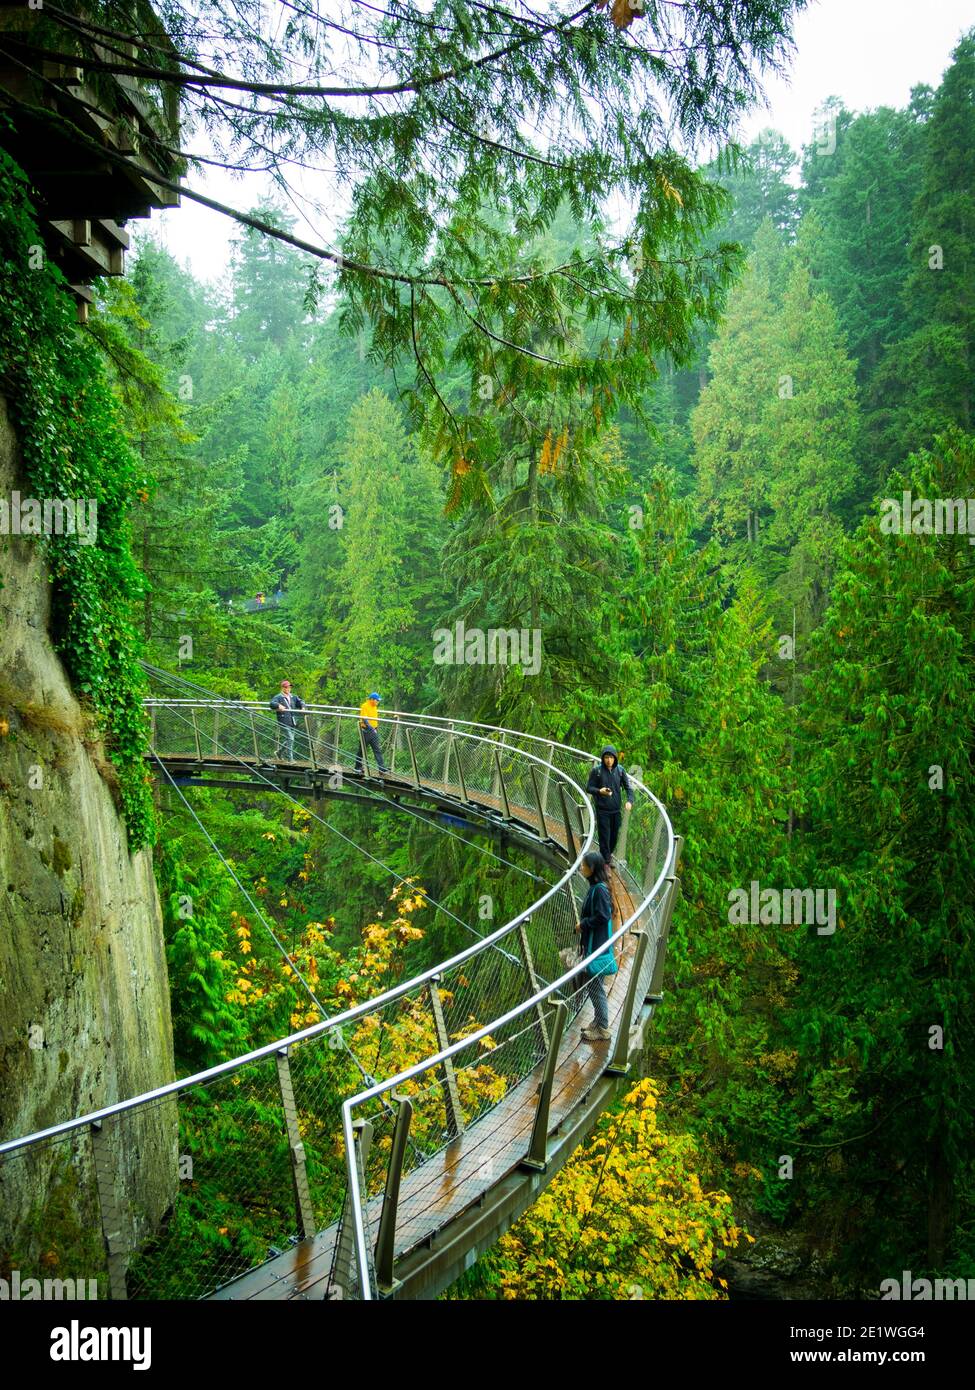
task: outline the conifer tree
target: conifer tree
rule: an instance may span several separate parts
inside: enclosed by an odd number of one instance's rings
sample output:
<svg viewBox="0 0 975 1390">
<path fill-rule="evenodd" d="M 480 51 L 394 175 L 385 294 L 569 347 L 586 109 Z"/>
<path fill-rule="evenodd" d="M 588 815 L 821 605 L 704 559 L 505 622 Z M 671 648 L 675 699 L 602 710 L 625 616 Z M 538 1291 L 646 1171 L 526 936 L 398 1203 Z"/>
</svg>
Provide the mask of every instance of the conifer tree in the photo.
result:
<svg viewBox="0 0 975 1390">
<path fill-rule="evenodd" d="M 874 1280 L 903 1269 L 965 1272 L 972 1245 L 952 1232 L 960 1194 L 969 1185 L 975 1108 L 970 1054 L 975 1018 L 975 927 L 970 875 L 975 856 L 975 780 L 971 752 L 975 728 L 975 605 L 968 535 L 892 532 L 893 505 L 866 519 L 845 549 L 830 611 L 813 641 L 814 663 L 806 690 L 804 771 L 810 797 L 809 870 L 836 890 L 839 924 L 835 934 L 801 942 L 800 1153 L 807 1154 L 806 1200 L 831 1202 L 848 1265 Z M 920 500 L 975 496 L 975 440 L 951 430 L 890 480 L 890 498 L 900 508 L 904 489 Z"/>
<path fill-rule="evenodd" d="M 970 431 L 975 410 L 972 382 L 975 365 L 975 153 L 975 33 L 970 31 L 960 42 L 931 105 L 925 129 L 919 182 L 912 207 L 904 306 L 914 329 L 891 349 L 878 372 L 877 389 L 888 406 L 882 439 L 884 454 L 899 463 L 909 451 L 929 446 L 934 433 L 952 422 Z"/>
<path fill-rule="evenodd" d="M 443 499 L 437 469 L 408 436 L 399 410 L 380 389 L 373 389 L 354 406 L 339 454 L 338 505 L 341 525 L 333 530 L 324 524 L 305 533 L 306 562 L 313 565 L 316 548 L 338 543 L 342 548 L 326 625 L 324 691 L 341 703 L 359 703 L 373 688 L 380 692 L 385 706 L 407 708 L 419 698 L 432 664 L 434 615 L 442 603 L 439 575 Z"/>
<path fill-rule="evenodd" d="M 759 231 L 747 273 L 730 298 L 727 316 L 711 350 L 711 378 L 692 417 L 700 495 L 733 568 L 751 567 L 766 585 L 773 585 L 779 601 L 773 611 L 781 631 L 797 607 L 799 631 L 807 631 L 822 609 L 829 582 L 830 557 L 859 483 L 856 466 L 857 418 L 855 366 L 846 353 L 833 306 L 826 295 L 815 290 L 803 259 L 795 252 L 786 253 L 774 229 L 768 224 Z"/>
</svg>

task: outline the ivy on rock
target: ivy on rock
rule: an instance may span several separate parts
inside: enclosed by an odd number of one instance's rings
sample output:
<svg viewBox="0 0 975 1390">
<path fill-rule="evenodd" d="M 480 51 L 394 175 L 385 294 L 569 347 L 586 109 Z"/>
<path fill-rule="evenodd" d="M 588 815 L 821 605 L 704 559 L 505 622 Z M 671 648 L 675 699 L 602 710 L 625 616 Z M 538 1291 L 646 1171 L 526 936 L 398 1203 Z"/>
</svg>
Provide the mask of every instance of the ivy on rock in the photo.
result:
<svg viewBox="0 0 975 1390">
<path fill-rule="evenodd" d="M 0 384 L 19 443 L 26 495 L 38 499 L 83 499 L 98 506 L 93 538 L 64 534 L 36 538 L 46 548 L 52 587 L 51 638 L 77 694 L 94 711 L 118 776 L 121 806 L 133 852 L 154 839 L 154 815 L 148 775 L 144 766 L 146 731 L 138 636 L 132 620 L 133 606 L 142 594 L 144 583 L 132 556 L 127 508 L 141 483 L 140 464 L 120 428 L 116 404 L 97 349 L 78 328 L 60 270 L 46 262 L 25 175 L 6 153 L 0 150 L 0 181 L 4 189 L 4 215 L 0 223 L 0 292 L 4 320 L 0 343 Z"/>
</svg>

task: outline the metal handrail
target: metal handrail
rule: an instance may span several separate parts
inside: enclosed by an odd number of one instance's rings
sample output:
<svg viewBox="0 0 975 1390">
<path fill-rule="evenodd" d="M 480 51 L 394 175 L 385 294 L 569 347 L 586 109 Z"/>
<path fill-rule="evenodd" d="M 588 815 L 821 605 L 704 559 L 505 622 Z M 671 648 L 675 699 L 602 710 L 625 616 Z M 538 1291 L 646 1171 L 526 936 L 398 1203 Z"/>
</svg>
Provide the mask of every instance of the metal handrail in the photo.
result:
<svg viewBox="0 0 975 1390">
<path fill-rule="evenodd" d="M 649 904 L 649 898 L 611 937 L 561 976 L 503 1015 L 451 1044 L 434 1055 L 419 1062 L 382 1082 L 378 1082 L 342 1102 L 342 1123 L 346 1150 L 349 1187 L 355 1230 L 355 1238 L 361 1290 L 364 1302 L 372 1299 L 370 1280 L 367 1275 L 368 1257 L 365 1242 L 365 1228 L 360 1189 L 356 1171 L 352 1111 L 354 1107 L 377 1098 L 443 1064 L 468 1047 L 474 1045 L 541 1004 L 555 992 L 586 970 L 589 965 L 626 935 L 634 921 Z"/>
<path fill-rule="evenodd" d="M 498 788 L 504 819 L 524 808 L 534 820 L 536 803 L 539 814 L 538 839 L 552 840 L 546 826 L 549 781 L 554 773 L 563 799 L 558 821 L 565 822 L 566 858 L 572 860 L 561 877 L 532 904 L 503 925 L 446 960 L 349 1009 L 210 1068 L 29 1135 L 0 1143 L 0 1157 L 28 1150 L 90 1127 L 93 1147 L 102 1121 L 126 1113 L 146 1109 L 169 1097 L 185 1094 L 237 1073 L 273 1055 L 286 1057 L 289 1049 L 379 1011 L 394 1000 L 435 986 L 436 979 L 493 948 L 511 933 L 521 930 L 541 908 L 566 890 L 574 901 L 571 884 L 595 836 L 595 817 L 592 798 L 580 783 L 576 764 L 595 761 L 595 755 L 542 736 L 467 720 L 393 710 L 374 716 L 381 726 L 406 729 L 412 755 L 411 734 L 424 734 L 425 757 L 441 748 L 442 735 L 458 742 L 457 766 L 465 805 L 487 819 L 497 814 Z M 584 978 L 589 963 L 619 942 L 648 909 L 660 964 L 673 897 L 676 841 L 667 813 L 659 799 L 638 779 L 630 777 L 644 808 L 654 818 L 639 821 L 644 858 L 643 886 L 626 870 L 632 898 L 641 897 L 631 914 L 601 946 L 550 983 L 540 984 L 529 966 L 531 997 L 450 1044 L 442 1026 L 435 1041 L 439 1050 L 385 1081 L 377 1081 L 360 1067 L 365 1087 L 340 1102 L 347 1185 L 348 1257 L 357 1268 L 361 1297 L 368 1301 L 379 1295 L 372 1283 L 362 1187 L 353 1116 L 357 1108 L 376 1100 L 434 1070 L 452 1071 L 453 1057 L 535 1010 L 543 1017 L 543 1005 L 571 982 Z M 261 737 L 272 732 L 272 711 L 265 701 L 210 698 L 150 697 L 143 703 L 152 716 L 152 746 L 154 755 L 166 732 L 159 729 L 159 713 L 167 709 L 194 731 L 184 748 L 168 756 L 203 766 L 208 763 L 208 750 L 222 748 L 245 772 L 262 765 L 255 713 L 263 712 Z M 308 746 L 312 773 L 327 771 L 316 759 L 316 752 L 328 744 L 309 722 L 334 720 L 334 765 L 344 768 L 348 752 L 341 737 L 341 721 L 359 721 L 359 707 L 315 703 L 295 711 L 298 747 Z M 499 775 L 494 781 L 475 758 L 481 773 L 471 796 L 464 785 L 459 740 L 490 750 Z M 240 756 L 234 746 L 217 744 L 216 732 L 225 713 L 231 727 L 248 729 L 253 738 L 253 755 Z M 640 948 L 616 1047 L 628 1051 L 623 1035 L 633 1006 L 630 998 L 640 986 L 647 938 L 639 935 Z M 442 781 L 428 769 L 424 782 L 413 755 L 413 782 L 418 792 L 453 791 L 445 762 Z M 214 733 L 201 748 L 199 715 L 214 711 Z M 497 754 L 516 755 L 518 771 L 513 774 L 507 756 L 503 773 Z M 571 813 L 568 802 L 582 808 L 581 825 Z M 663 865 L 649 888 L 645 882 L 659 862 Z M 539 794 L 538 769 L 544 772 L 545 793 Z M 525 779 L 530 772 L 535 801 Z M 389 1230 L 395 1231 L 395 1201 Z M 299 1216 L 298 1233 L 304 1232 L 303 1218 Z M 518 1073 L 519 1085 L 530 1072 Z M 546 1065 L 557 1065 L 554 1052 Z M 519 786 L 516 808 L 513 786 Z M 382 1100 L 383 1109 L 389 1111 L 389 1100 Z M 362 766 L 368 775 L 364 748 Z M 536 1128 L 545 1121 L 536 1114 Z"/>
<path fill-rule="evenodd" d="M 588 814 L 588 832 L 583 845 L 575 859 L 559 880 L 528 908 L 494 931 L 448 959 L 344 1012 L 209 1069 L 163 1085 L 133 1097 L 20 1138 L 0 1143 L 0 1156 L 61 1137 L 85 1126 L 211 1082 L 254 1062 L 352 1021 L 407 994 L 414 988 L 428 983 L 434 977 L 462 963 L 496 943 L 534 915 L 545 902 L 563 890 L 575 875 L 595 832 L 595 816 L 584 792 L 566 773 L 550 764 L 546 764 L 567 783 L 583 794 Z M 158 700 L 151 702 L 158 708 L 173 704 L 211 706 L 244 702 Z M 461 733 L 457 736 L 483 742 L 477 736 Z M 534 754 L 524 753 L 533 762 L 542 762 Z"/>
<path fill-rule="evenodd" d="M 406 718 L 414 721 L 416 727 L 423 727 L 427 724 L 456 726 L 460 725 L 472 729 L 480 729 L 542 744 L 585 760 L 598 761 L 598 755 L 536 734 L 524 733 L 477 721 L 470 721 L 432 714 L 418 714 L 393 709 L 387 713 L 374 716 L 381 723 L 393 724 Z M 236 707 L 271 712 L 267 702 L 223 699 L 207 701 L 150 697 L 143 702 L 146 707 L 169 705 L 200 705 L 227 708 Z M 662 801 L 641 781 L 628 774 L 635 787 L 657 807 L 663 819 L 667 836 L 667 852 L 664 858 L 665 865 L 671 862 L 674 850 L 674 833 Z M 358 707 L 305 702 L 302 709 L 295 714 L 317 714 L 332 717 L 350 715 L 358 717 Z M 518 752 L 525 751 L 509 744 L 502 743 L 502 747 Z M 555 764 L 540 759 L 547 766 L 555 768 Z M 307 732 L 299 728 L 297 732 L 308 738 Z M 653 896 L 655 884 L 644 901 Z"/>
</svg>

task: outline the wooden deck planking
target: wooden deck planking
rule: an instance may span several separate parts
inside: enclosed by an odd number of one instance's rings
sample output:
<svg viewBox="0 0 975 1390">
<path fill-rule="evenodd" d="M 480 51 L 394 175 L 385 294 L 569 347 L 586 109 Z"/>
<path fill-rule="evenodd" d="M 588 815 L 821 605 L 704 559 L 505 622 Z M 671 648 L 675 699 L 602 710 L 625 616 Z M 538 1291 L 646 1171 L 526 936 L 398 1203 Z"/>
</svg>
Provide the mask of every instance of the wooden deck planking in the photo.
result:
<svg viewBox="0 0 975 1390">
<path fill-rule="evenodd" d="M 401 1186 L 396 1245 L 397 1259 L 402 1258 L 478 1201 L 483 1194 L 518 1166 L 527 1154 L 534 1121 L 536 1099 L 544 1068 L 543 1062 L 510 1090 L 501 1102 L 473 1128 L 404 1178 Z M 257 1268 L 213 1296 L 222 1299 L 323 1299 L 331 1274 L 337 1229 L 335 1225 Z M 612 1044 L 586 1044 L 581 1040 L 582 1011 L 566 1025 L 551 1100 L 549 1133 L 556 1131 L 604 1072 Z M 634 957 L 633 939 L 627 936 L 620 968 L 609 991 L 611 1028 L 614 1032 L 622 1009 Z M 384 1199 L 380 1193 L 367 1203 L 367 1229 L 375 1240 Z M 633 911 L 632 898 L 614 874 L 614 897 L 627 916 Z M 478 1177 L 490 1163 L 490 1178 Z"/>
<path fill-rule="evenodd" d="M 544 1067 L 543 1060 L 465 1134 L 402 1178 L 396 1242 L 397 1258 L 402 1258 L 474 1204 L 499 1181 L 516 1169 L 527 1154 Z M 219 1300 L 323 1298 L 330 1278 L 338 1229 L 335 1224 L 236 1279 L 209 1297 Z M 587 1044 L 581 1038 L 583 1008 L 566 1024 L 553 1085 L 548 1133 L 552 1133 L 581 1101 L 603 1073 L 613 1043 Z M 364 783 L 375 782 L 406 793 L 426 790 L 461 801 L 459 784 L 423 780 L 420 789 L 409 779 L 393 774 L 350 774 L 349 779 Z M 622 1009 L 635 953 L 631 936 L 624 939 L 619 971 L 609 987 L 610 1025 L 614 1032 Z M 159 755 L 162 763 L 226 765 L 246 772 L 271 765 L 227 754 L 206 754 L 199 760 L 193 754 Z M 623 881 L 614 872 L 611 887 L 616 925 L 631 914 L 635 905 Z M 540 834 L 544 822 L 537 809 L 508 802 L 512 817 Z M 472 810 L 504 811 L 502 797 L 470 790 L 466 799 Z M 566 851 L 570 842 L 561 814 L 545 817 L 547 836 Z M 384 1199 L 380 1193 L 367 1202 L 367 1228 L 375 1238 Z M 305 760 L 273 765 L 294 774 L 320 773 L 328 770 Z"/>
</svg>

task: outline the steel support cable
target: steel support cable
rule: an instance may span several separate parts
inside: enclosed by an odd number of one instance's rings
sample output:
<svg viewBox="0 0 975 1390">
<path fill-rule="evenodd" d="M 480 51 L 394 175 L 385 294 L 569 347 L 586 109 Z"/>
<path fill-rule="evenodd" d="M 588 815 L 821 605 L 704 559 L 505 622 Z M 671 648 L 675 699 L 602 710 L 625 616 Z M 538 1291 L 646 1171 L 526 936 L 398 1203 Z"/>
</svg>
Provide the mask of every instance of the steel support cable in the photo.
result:
<svg viewBox="0 0 975 1390">
<path fill-rule="evenodd" d="M 262 772 L 259 767 L 243 758 L 222 744 L 214 736 L 212 740 L 214 747 L 227 754 L 242 765 L 250 775 L 257 777 L 275 791 L 335 834 L 349 845 L 402 883 L 408 883 L 407 878 L 399 873 L 321 817 L 289 792 L 279 786 Z M 480 936 L 473 927 L 429 895 L 424 894 L 428 901 L 460 925 L 478 937 Z M 183 723 L 191 723 L 185 717 L 179 716 L 183 718 Z"/>
<path fill-rule="evenodd" d="M 403 876 L 368 851 L 359 846 L 356 842 L 323 819 L 288 792 L 282 790 L 258 769 L 222 744 L 214 737 L 212 741 L 215 747 L 226 753 L 244 766 L 250 774 L 255 774 L 273 790 L 278 792 L 321 824 L 338 835 L 343 840 L 403 883 L 407 881 Z M 477 939 L 482 939 L 480 934 L 469 924 L 434 899 L 428 896 L 428 901 L 474 935 Z M 499 945 L 495 944 L 492 949 L 520 972 L 524 965 L 522 961 Z M 386 1020 L 380 1018 L 380 1024 L 378 1044 L 381 1048 L 382 1035 L 386 1027 Z M 373 1082 L 374 1078 L 368 1076 L 358 1059 L 354 1059 L 367 1082 Z M 381 1102 L 382 1108 L 388 1112 L 392 1108 L 383 1096 Z M 191 723 L 184 716 L 171 709 L 185 723 Z M 490 990 L 484 990 L 485 994 L 489 994 Z M 411 1147 L 415 1147 L 411 1138 Z M 375 801 L 381 799 L 374 796 Z"/>
<path fill-rule="evenodd" d="M 305 806 L 288 792 L 283 792 L 277 785 L 257 769 L 255 774 L 273 790 L 278 792 L 322 824 L 331 829 L 354 848 L 404 883 L 405 879 L 390 867 L 364 849 L 342 832 L 331 826 L 315 813 Z M 493 944 L 492 951 L 513 966 L 520 973 L 525 964 L 517 957 L 508 952 L 498 944 Z M 255 772 L 253 764 L 249 764 L 237 754 L 228 749 L 214 738 L 214 746 L 225 752 L 244 767 L 250 775 Z M 481 982 L 481 994 L 485 1000 L 489 999 L 499 981 L 495 976 Z M 436 904 L 445 913 L 473 934 L 478 939 L 482 938 L 472 927 L 440 904 Z M 349 1049 L 350 1053 L 367 1084 L 375 1080 L 366 1073 L 361 1063 Z M 380 1016 L 379 1043 L 380 1047 L 387 1022 Z M 380 1102 L 382 1109 L 388 1113 L 392 1105 L 383 1094 Z M 170 709 L 172 713 L 176 713 L 183 723 L 188 724 L 192 722 L 178 711 Z M 475 1000 L 469 999 L 468 1007 L 473 1008 Z M 411 1138 L 410 1144 L 415 1153 L 415 1146 Z M 543 980 L 543 976 L 538 977 Z"/>
<path fill-rule="evenodd" d="M 547 880 L 541 876 L 498 855 L 474 841 L 452 831 L 446 826 L 434 825 L 439 832 L 460 841 L 467 846 L 474 848 L 480 853 L 538 882 L 547 884 Z M 383 792 L 374 792 L 374 799 L 385 802 L 394 809 L 405 813 L 428 824 L 432 823 L 425 817 L 411 808 L 394 801 Z"/>
<path fill-rule="evenodd" d="M 406 879 L 360 846 L 353 840 L 321 818 L 288 792 L 284 791 L 251 764 L 215 739 L 213 745 L 225 752 L 246 769 L 249 775 L 255 774 L 273 790 L 280 794 L 338 835 L 360 853 L 366 856 L 396 878 L 405 883 Z M 523 961 L 495 942 L 490 949 L 520 972 L 523 968 Z M 430 902 L 471 933 L 478 940 L 482 940 L 483 936 L 471 926 L 434 899 L 428 898 Z M 370 1076 L 356 1058 L 355 1061 L 368 1084 L 376 1079 Z M 172 707 L 169 712 L 175 713 L 185 723 L 192 723 Z M 482 993 L 487 997 L 492 991 L 486 981 Z M 385 1020 L 381 1019 L 380 1033 L 385 1027 Z M 388 1102 L 383 1108 L 388 1108 Z"/>
<path fill-rule="evenodd" d="M 424 820 L 425 818 L 398 803 L 394 802 L 389 798 L 380 792 L 372 792 L 372 798 L 377 801 L 384 801 L 394 809 L 403 810 L 417 819 Z M 469 924 L 464 922 L 443 905 L 439 903 L 436 899 L 430 898 L 429 901 L 446 913 L 471 933 L 479 940 L 481 935 Z M 501 957 L 517 968 L 521 968 L 523 962 L 499 945 L 495 945 L 493 948 Z M 230 718 L 239 724 L 240 716 L 232 710 L 227 710 L 222 701 L 218 700 L 212 702 L 216 705 L 219 704 L 221 713 L 229 714 Z M 182 678 L 171 677 L 169 673 L 159 672 L 163 677 L 175 683 L 187 686 L 192 686 L 192 683 L 184 681 Z M 312 736 L 308 734 L 307 729 L 301 730 L 297 730 L 299 737 L 305 741 L 310 746 L 313 742 Z M 619 910 L 619 903 L 614 892 L 613 881 L 611 878 L 610 885 L 610 891 L 613 897 L 613 902 L 614 910 Z M 347 750 L 342 749 L 340 744 L 336 742 L 333 746 L 337 755 L 343 755 Z M 540 981 L 544 983 L 549 983 L 546 972 L 538 971 L 537 973 Z M 235 754 L 230 755 L 236 757 L 238 761 L 244 762 L 248 768 L 252 768 L 254 764 L 246 764 L 246 760 L 241 759 Z M 308 812 L 317 820 L 323 824 L 328 825 L 328 823 L 323 821 L 313 812 Z M 445 828 L 437 825 L 436 828 L 444 833 L 453 834 Z M 444 730 L 436 729 L 431 729 L 430 732 L 437 734 L 445 732 Z M 390 873 L 395 875 L 395 871 L 383 864 L 382 866 Z M 344 713 L 343 717 L 348 718 L 354 717 L 350 711 Z M 475 846 L 481 853 L 491 853 L 483 849 L 475 844 Z M 515 749 L 513 745 L 507 745 L 512 752 L 524 751 Z M 537 876 L 534 876 L 538 882 L 545 882 L 545 880 Z M 283 795 L 289 796 L 292 801 L 296 801 L 290 794 L 282 792 Z M 205 691 L 206 694 L 210 696 L 212 700 L 213 692 Z M 261 774 L 258 773 L 264 781 L 270 781 Z M 215 747 L 221 747 L 221 745 L 214 740 Z M 171 708 L 171 712 L 179 714 L 179 712 Z M 184 716 L 183 717 L 184 722 L 190 722 Z M 205 688 L 199 687 L 192 687 L 203 690 Z M 517 865 L 509 866 L 518 869 Z M 342 835 L 337 829 L 335 833 Z M 469 841 L 464 841 L 464 843 L 472 843 Z M 368 852 L 363 850 L 362 852 L 368 854 Z M 501 862 L 509 862 L 501 859 Z M 329 826 L 330 830 L 335 828 Z M 358 749 L 355 755 L 358 756 Z M 527 872 L 524 869 L 520 872 Z M 156 670 L 159 668 L 150 668 Z M 427 823 L 436 823 L 427 821 Z M 362 848 L 356 845 L 356 848 Z M 383 861 L 374 861 L 380 863 Z M 270 785 L 275 786 L 272 782 Z"/>
<path fill-rule="evenodd" d="M 14 1140 L 0 1141 L 0 1157 L 60 1138 L 83 1126 L 123 1114 L 239 1071 L 242 1067 L 270 1056 L 284 1048 L 321 1036 L 338 1022 L 344 1024 L 365 1016 L 380 1003 L 384 1005 L 406 996 L 409 991 L 431 980 L 445 969 L 460 965 L 476 957 L 486 942 L 480 938 L 478 944 L 467 947 L 448 960 L 395 987 L 389 994 L 389 999 L 365 1001 L 327 1020 L 178 1081 L 167 1083 L 152 1090 Z M 540 908 L 565 889 L 581 858 L 581 851 L 572 866 L 534 907 Z M 480 1029 L 436 1056 L 435 1061 L 444 1060 L 472 1041 L 479 1041 L 489 1029 Z M 492 933 L 498 941 L 531 916 L 531 912 L 524 912 Z M 374 1088 L 376 1093 L 389 1091 L 403 1078 L 399 1074 L 388 1083 L 377 1083 Z M 561 981 L 557 981 L 539 992 L 539 999 L 547 998 Z M 592 810 L 584 804 L 589 813 L 589 843 L 592 836 Z M 510 1011 L 495 1021 L 499 1024 L 508 1023 Z M 352 1136 L 350 1119 L 347 1140 L 351 1144 Z M 346 1113 L 343 1105 L 343 1134 L 345 1130 Z M 370 1095 L 364 1093 L 358 1100 L 368 1099 Z"/>
<path fill-rule="evenodd" d="M 213 736 L 212 742 L 214 747 L 227 754 L 245 768 L 249 775 L 256 776 L 273 790 L 338 836 L 355 849 L 402 883 L 409 882 L 406 878 L 321 817 L 297 798 L 264 775 L 259 768 L 228 748 Z M 425 892 L 426 900 L 478 939 L 483 939 L 482 934 L 440 902 Z M 520 965 L 519 959 L 495 944 L 492 949 L 497 950 L 509 963 Z M 402 809 L 388 798 L 373 794 L 372 799 L 376 801 L 385 800 L 394 809 Z M 174 714 L 185 723 L 193 723 L 172 706 L 169 706 L 169 712 Z"/>
<path fill-rule="evenodd" d="M 515 753 L 525 753 L 524 748 L 509 741 L 513 737 L 533 745 L 547 744 L 551 752 L 550 766 L 554 770 L 576 776 L 579 770 L 575 763 L 576 758 L 581 759 L 588 767 L 592 765 L 595 755 L 584 750 L 557 744 L 540 736 L 521 734 L 500 727 L 463 720 L 449 720 L 450 727 L 456 722 L 472 729 L 486 730 L 503 736 L 498 748 Z M 662 818 L 669 828 L 664 857 L 667 861 L 673 849 L 672 833 L 662 805 L 642 783 L 637 786 L 648 802 L 657 806 L 658 820 Z M 171 683 L 198 691 L 206 690 L 184 679 L 142 662 L 143 668 Z M 354 707 L 315 705 L 310 711 L 311 714 L 353 716 Z M 447 732 L 448 716 L 431 715 L 412 716 L 429 722 L 422 727 L 429 727 L 431 732 Z M 563 759 L 555 760 L 554 754 L 555 748 L 572 755 L 573 760 L 568 769 Z M 214 692 L 205 691 L 211 698 Z M 391 711 L 396 715 L 403 712 Z"/>
<path fill-rule="evenodd" d="M 219 859 L 230 874 L 272 939 L 292 971 L 299 980 L 322 1015 L 323 1020 L 327 1019 L 328 1013 L 298 969 L 251 896 L 245 888 L 182 791 L 158 756 L 154 753 L 157 762 Z M 375 1078 L 361 1063 L 349 1045 L 341 1027 L 337 1031 L 340 1042 L 357 1068 L 363 1080 L 368 1084 L 375 1084 Z M 383 1098 L 382 1108 L 390 1114 L 394 1113 L 394 1106 Z"/>
<path fill-rule="evenodd" d="M 499 862 L 539 882 L 545 883 L 547 880 L 527 869 L 510 861 L 473 841 L 467 839 L 443 826 L 435 826 L 440 832 L 475 848 L 478 852 Z M 156 678 L 164 678 L 174 685 L 181 686 L 206 695 L 211 699 L 220 699 L 212 691 L 181 678 L 172 676 L 160 668 L 152 667 L 143 662 L 143 668 Z M 398 804 L 381 792 L 374 792 L 375 799 L 387 802 L 392 807 L 420 820 L 426 819 L 411 808 Z M 306 730 L 296 729 L 299 739 L 311 744 L 313 740 Z M 240 723 L 240 716 L 236 714 L 231 704 L 231 708 L 225 710 L 221 707 L 221 712 Z M 335 744 L 335 751 L 344 753 L 350 751 Z"/>
<path fill-rule="evenodd" d="M 210 702 L 220 703 L 222 712 L 231 713 L 230 709 L 224 711 L 224 703 L 222 697 L 215 696 L 214 692 L 205 687 L 200 686 L 176 675 L 142 661 L 141 666 L 152 676 L 177 687 L 182 687 L 207 696 Z M 501 856 L 496 856 L 490 851 L 475 844 L 479 852 L 490 856 L 522 873 L 531 875 L 539 882 L 547 881 L 506 860 Z M 448 731 L 439 727 L 437 723 L 446 721 L 447 716 L 420 716 L 420 718 L 438 722 L 421 726 L 433 733 L 443 733 Z M 392 802 L 382 792 L 373 792 L 374 798 L 386 801 L 411 815 L 417 816 L 411 809 Z M 352 707 L 343 708 L 336 706 L 328 708 L 328 713 L 340 713 L 347 718 L 353 717 Z M 314 741 L 305 728 L 296 730 L 300 739 L 311 745 Z M 513 753 L 524 753 L 525 750 L 505 741 L 500 746 Z M 558 765 L 553 760 L 549 765 L 556 770 L 565 772 L 565 768 Z M 334 746 L 336 754 L 345 752 L 337 742 Z M 549 747 L 555 749 L 550 740 L 538 739 L 534 741 L 542 743 L 549 742 Z M 452 834 L 446 828 L 437 826 L 443 833 Z M 470 727 L 494 728 L 494 726 L 471 725 Z M 229 701 L 225 703 L 232 708 L 236 702 Z M 589 755 L 585 755 L 587 765 L 590 760 Z M 314 710 L 309 713 L 323 713 L 319 710 Z M 573 768 L 572 772 L 574 776 L 577 770 Z M 582 750 L 573 750 L 581 754 Z M 474 843 L 468 840 L 464 843 Z"/>
<path fill-rule="evenodd" d="M 183 688 L 212 698 L 224 698 L 215 695 L 213 691 L 188 680 L 184 677 L 178 676 L 143 661 L 140 664 L 143 670 L 153 678 L 176 688 Z"/>
<path fill-rule="evenodd" d="M 246 888 L 243 884 L 177 783 L 157 754 L 153 753 L 154 758 L 166 777 L 206 839 L 217 857 L 226 869 L 266 930 L 280 953 L 306 990 L 310 998 L 325 1018 L 327 1012 L 304 977 L 291 960 L 284 946 Z"/>
<path fill-rule="evenodd" d="M 393 800 L 382 792 L 370 789 L 371 799 L 377 802 L 385 802 L 392 810 L 404 812 L 417 820 L 429 825 L 433 825 L 438 832 L 459 840 L 466 845 L 473 847 L 480 853 L 487 855 L 501 863 L 516 870 L 538 882 L 548 886 L 548 881 L 544 878 L 514 864 L 473 841 L 456 834 L 446 827 L 431 821 L 416 811 Z M 482 939 L 482 934 L 473 927 L 454 914 L 444 905 L 432 897 L 428 897 L 429 901 L 474 935 L 478 939 Z M 500 945 L 495 944 L 492 949 L 511 964 L 521 969 L 523 963 L 515 956 Z M 337 755 L 344 755 L 348 754 L 351 761 L 351 751 L 342 747 L 339 743 L 335 743 L 333 747 Z M 306 731 L 297 730 L 310 745 L 313 739 Z M 329 823 L 322 821 L 314 812 L 309 810 L 309 814 L 332 830 Z M 383 864 L 389 873 L 395 874 L 394 870 Z"/>
</svg>

